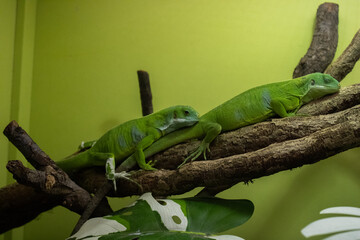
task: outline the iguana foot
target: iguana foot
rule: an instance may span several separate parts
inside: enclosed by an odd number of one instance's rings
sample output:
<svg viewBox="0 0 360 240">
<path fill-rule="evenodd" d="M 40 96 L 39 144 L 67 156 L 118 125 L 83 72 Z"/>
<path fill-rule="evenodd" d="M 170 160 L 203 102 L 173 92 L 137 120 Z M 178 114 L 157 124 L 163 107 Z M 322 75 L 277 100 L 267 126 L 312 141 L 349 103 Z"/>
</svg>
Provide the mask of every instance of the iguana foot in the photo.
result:
<svg viewBox="0 0 360 240">
<path fill-rule="evenodd" d="M 129 178 L 131 175 L 132 174 L 125 172 L 127 171 L 123 171 L 119 173 L 116 173 L 115 170 L 115 162 L 114 158 L 109 158 L 106 162 L 106 177 L 108 180 L 113 182 L 114 186 L 114 190 L 115 192 L 117 191 L 116 180 L 121 178 L 124 179 L 125 179 L 137 185 L 142 193 L 143 189 L 141 185 L 135 181 Z"/>
<path fill-rule="evenodd" d="M 131 174 L 125 171 L 123 171 L 119 173 L 115 173 L 115 180 L 114 180 L 116 183 L 116 180 L 121 178 L 131 182 L 137 185 L 140 190 L 140 192 L 143 192 L 143 188 L 142 187 L 139 183 L 135 181 L 128 177 L 132 176 L 131 175 Z M 116 188 L 115 188 L 114 189 L 116 193 Z M 115 186 L 116 187 L 116 184 Z"/>
<path fill-rule="evenodd" d="M 147 164 L 151 166 L 152 167 L 156 164 L 157 160 L 150 160 L 150 162 L 149 160 Z"/>
<path fill-rule="evenodd" d="M 195 160 L 203 153 L 203 156 L 205 160 L 207 159 L 206 156 L 206 151 L 208 151 L 210 152 L 209 144 L 207 143 L 201 143 L 199 147 L 184 160 L 178 167 L 179 168 L 180 168 L 185 164 L 186 164 L 189 159 L 190 159 L 190 163 L 191 162 Z"/>
<path fill-rule="evenodd" d="M 113 181 L 115 193 L 117 191 L 116 184 L 115 162 L 115 159 L 113 158 L 108 158 L 105 165 L 106 172 L 105 174 L 107 179 L 111 181 Z"/>
<path fill-rule="evenodd" d="M 140 165 L 141 169 L 149 171 L 158 170 L 155 168 L 151 166 L 153 165 L 147 164 L 141 166 Z"/>
</svg>

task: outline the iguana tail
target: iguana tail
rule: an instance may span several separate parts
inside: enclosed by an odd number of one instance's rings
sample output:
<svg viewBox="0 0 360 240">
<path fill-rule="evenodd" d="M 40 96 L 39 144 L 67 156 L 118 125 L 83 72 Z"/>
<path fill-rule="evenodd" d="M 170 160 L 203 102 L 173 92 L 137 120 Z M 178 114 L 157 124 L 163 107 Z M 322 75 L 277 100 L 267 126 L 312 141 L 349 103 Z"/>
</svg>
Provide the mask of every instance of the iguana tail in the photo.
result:
<svg viewBox="0 0 360 240">
<path fill-rule="evenodd" d="M 173 146 L 191 139 L 193 139 L 201 137 L 205 134 L 204 133 L 201 122 L 200 124 L 196 124 L 195 126 L 189 128 L 185 128 L 174 132 L 167 135 L 161 138 L 144 151 L 145 157 L 149 157 L 157 153 L 167 149 Z"/>
<path fill-rule="evenodd" d="M 150 146 L 146 149 L 144 151 L 145 158 L 147 158 L 166 149 L 170 148 L 170 147 L 188 140 L 201 137 L 205 134 L 204 130 L 203 130 L 201 122 L 200 122 L 193 127 L 181 129 L 166 135 L 155 142 Z M 123 170 L 128 170 L 135 166 L 136 166 L 136 160 L 134 154 L 129 157 L 123 162 L 122 161 L 121 166 L 125 169 Z"/>
<path fill-rule="evenodd" d="M 92 165 L 89 165 L 89 153 L 88 155 L 87 151 L 85 151 L 78 154 L 70 156 L 62 160 L 56 162 L 57 165 L 63 170 L 67 173 L 75 172 L 76 171 L 82 168 L 89 167 Z"/>
</svg>

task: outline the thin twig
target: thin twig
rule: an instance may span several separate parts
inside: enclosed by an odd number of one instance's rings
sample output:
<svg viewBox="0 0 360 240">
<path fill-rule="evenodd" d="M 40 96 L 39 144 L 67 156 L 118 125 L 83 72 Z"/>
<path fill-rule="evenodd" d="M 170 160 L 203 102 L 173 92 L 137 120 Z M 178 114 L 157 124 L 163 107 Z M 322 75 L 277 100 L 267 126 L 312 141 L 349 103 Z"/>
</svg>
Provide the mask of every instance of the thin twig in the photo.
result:
<svg viewBox="0 0 360 240">
<path fill-rule="evenodd" d="M 142 108 L 142 115 L 145 116 L 150 114 L 153 113 L 152 96 L 150 84 L 150 81 L 148 72 L 142 70 L 138 70 L 140 71 L 137 71 L 138 78 L 140 91 L 141 104 Z"/>
</svg>

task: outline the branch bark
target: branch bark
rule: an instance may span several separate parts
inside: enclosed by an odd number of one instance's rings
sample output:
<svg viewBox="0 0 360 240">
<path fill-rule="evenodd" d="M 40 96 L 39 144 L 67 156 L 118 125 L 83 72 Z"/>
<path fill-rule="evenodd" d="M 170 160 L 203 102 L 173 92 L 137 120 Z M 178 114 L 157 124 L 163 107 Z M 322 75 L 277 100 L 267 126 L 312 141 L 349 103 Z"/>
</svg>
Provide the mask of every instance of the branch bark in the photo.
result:
<svg viewBox="0 0 360 240">
<path fill-rule="evenodd" d="M 334 3 L 322 3 L 318 8 L 316 18 L 316 24 L 311 44 L 306 54 L 300 61 L 294 71 L 293 76 L 295 78 L 316 72 L 324 72 L 327 67 L 331 62 L 335 55 L 338 39 L 338 5 Z"/>
</svg>

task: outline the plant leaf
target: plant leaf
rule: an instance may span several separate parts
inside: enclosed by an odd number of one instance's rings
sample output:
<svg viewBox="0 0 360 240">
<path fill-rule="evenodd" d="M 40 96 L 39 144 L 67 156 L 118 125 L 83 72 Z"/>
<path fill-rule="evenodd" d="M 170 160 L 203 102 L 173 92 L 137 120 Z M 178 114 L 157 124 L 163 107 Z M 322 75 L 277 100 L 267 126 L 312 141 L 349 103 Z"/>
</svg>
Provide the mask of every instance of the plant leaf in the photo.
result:
<svg viewBox="0 0 360 240">
<path fill-rule="evenodd" d="M 331 207 L 333 208 L 328 208 L 321 211 L 320 214 L 343 214 L 356 216 L 360 216 L 360 208 L 352 207 Z"/>
<path fill-rule="evenodd" d="M 248 200 L 228 200 L 217 198 L 189 198 L 185 199 L 186 205 L 187 215 L 189 223 L 186 230 L 188 231 L 201 232 L 209 234 L 219 233 L 238 226 L 246 222 L 252 215 L 254 210 L 254 206 L 252 202 Z"/>
<path fill-rule="evenodd" d="M 228 200 L 217 198 L 193 198 L 172 200 L 168 199 L 157 200 L 152 197 L 151 193 L 145 193 L 135 203 L 112 214 L 104 217 L 91 219 L 85 223 L 79 231 L 79 232 L 68 239 L 77 240 L 83 239 L 92 240 L 98 239 L 111 240 L 119 239 L 128 240 L 138 239 L 149 240 L 192 240 L 203 239 L 226 240 L 241 240 L 241 238 L 229 235 L 215 236 L 209 236 L 208 234 L 218 233 L 240 225 L 248 220 L 251 216 L 254 210 L 252 202 L 245 200 Z"/>
<path fill-rule="evenodd" d="M 306 237 L 310 237 L 318 235 L 328 234 L 335 233 L 343 231 L 355 230 L 359 229 L 360 231 L 360 218 L 356 217 L 333 217 L 329 218 L 321 219 L 311 223 L 301 230 L 301 233 Z"/>
<path fill-rule="evenodd" d="M 130 234 L 130 235 L 123 232 L 117 233 L 113 233 L 106 236 L 100 237 L 99 240 L 154 240 L 212 240 L 210 239 L 217 240 L 242 240 L 244 239 L 234 236 L 227 235 L 217 236 L 205 236 L 204 234 L 184 232 L 178 232 L 171 231 L 167 232 L 152 232 L 138 233 Z"/>
<path fill-rule="evenodd" d="M 343 233 L 336 234 L 326 238 L 323 240 L 355 240 L 360 239 L 360 231 L 358 230 L 356 231 L 351 231 Z"/>
</svg>

